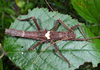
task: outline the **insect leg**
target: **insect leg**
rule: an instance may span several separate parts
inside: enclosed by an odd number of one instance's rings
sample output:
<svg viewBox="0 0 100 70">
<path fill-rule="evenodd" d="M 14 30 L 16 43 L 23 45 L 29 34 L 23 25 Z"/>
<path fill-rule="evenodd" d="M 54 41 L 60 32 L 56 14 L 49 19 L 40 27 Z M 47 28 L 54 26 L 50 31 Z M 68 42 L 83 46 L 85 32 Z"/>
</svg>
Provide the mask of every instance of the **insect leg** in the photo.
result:
<svg viewBox="0 0 100 70">
<path fill-rule="evenodd" d="M 62 58 L 68 62 L 69 67 L 71 67 L 69 61 L 61 54 L 60 53 L 58 49 L 56 44 L 54 42 L 54 46 L 56 50 L 56 51 Z M 53 42 L 52 41 L 52 43 L 53 43 Z"/>
<path fill-rule="evenodd" d="M 90 38 L 82 39 L 84 38 L 78 39 L 70 39 L 68 40 L 77 41 L 86 41 L 92 39 L 100 38 L 100 36 L 95 37 Z M 90 40 L 90 42 L 91 42 L 91 41 Z"/>
<path fill-rule="evenodd" d="M 68 30 L 73 32 L 74 31 L 70 28 L 64 23 L 62 23 L 64 22 L 60 19 L 57 20 L 60 21 L 64 27 Z"/>
<path fill-rule="evenodd" d="M 85 40 L 87 40 L 86 36 L 83 30 L 81 25 L 79 24 L 75 26 L 72 26 L 71 28 L 72 30 L 75 29 L 80 26 L 80 27 L 82 31 L 83 36 L 84 35 Z"/>
<path fill-rule="evenodd" d="M 37 22 L 35 17 L 32 17 L 33 20 L 39 32 L 41 30 Z"/>
<path fill-rule="evenodd" d="M 72 41 L 87 41 L 89 39 L 80 38 L 82 39 L 69 39 Z"/>
<path fill-rule="evenodd" d="M 41 30 L 37 22 L 35 17 L 29 17 L 31 18 L 21 19 L 16 18 L 18 19 L 16 20 L 22 21 L 26 21 L 32 19 L 34 22 L 39 32 L 39 30 Z"/>
<path fill-rule="evenodd" d="M 85 38 L 86 39 L 71 39 L 69 40 L 76 41 L 86 41 L 91 39 L 100 38 L 100 36 L 90 38 L 86 38 L 86 36 L 83 30 L 81 25 L 79 24 L 75 26 L 72 26 L 71 28 L 72 30 L 75 29 L 80 26 L 80 27 Z M 94 42 L 92 41 L 87 41 L 90 42 Z"/>
<path fill-rule="evenodd" d="M 57 20 L 54 28 L 53 27 L 53 31 L 56 31 L 59 21 L 60 20 Z"/>
<path fill-rule="evenodd" d="M 22 21 L 26 21 L 32 18 L 31 16 L 30 18 L 22 19 L 16 18 L 17 20 Z"/>
<path fill-rule="evenodd" d="M 35 48 L 39 45 L 45 41 L 39 41 L 39 42 L 29 49 L 30 50 L 34 50 L 34 48 Z"/>
</svg>

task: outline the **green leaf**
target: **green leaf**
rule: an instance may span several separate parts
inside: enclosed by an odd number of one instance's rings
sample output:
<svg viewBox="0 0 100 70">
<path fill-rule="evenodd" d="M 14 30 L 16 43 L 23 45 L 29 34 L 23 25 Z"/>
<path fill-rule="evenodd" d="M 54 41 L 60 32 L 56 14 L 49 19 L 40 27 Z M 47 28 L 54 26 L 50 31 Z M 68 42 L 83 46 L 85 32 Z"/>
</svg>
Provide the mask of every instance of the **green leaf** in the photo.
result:
<svg viewBox="0 0 100 70">
<path fill-rule="evenodd" d="M 15 0 L 17 6 L 20 6 L 18 7 L 23 8 L 25 5 L 25 0 Z"/>
<path fill-rule="evenodd" d="M 33 65 L 32 62 L 34 61 L 41 51 L 43 51 L 46 47 L 50 45 L 52 43 L 44 43 L 35 48 L 34 51 L 29 51 L 28 49 L 36 44 L 38 41 L 30 39 L 18 37 L 15 37 L 7 35 L 5 37 L 4 45 L 4 49 L 8 54 L 9 59 L 11 60 L 18 66 L 22 69 L 29 70 L 74 70 L 74 69 L 79 67 L 79 65 L 81 65 L 85 62 L 92 62 L 94 66 L 97 66 L 97 62 L 98 64 L 100 61 L 100 44 L 98 39 L 94 39 L 93 42 L 81 41 L 61 41 L 56 43 L 59 49 L 61 54 L 65 56 L 69 61 L 71 65 L 71 68 L 68 67 L 68 63 L 55 52 L 57 51 L 53 51 L 53 45 L 51 46 L 41 54 L 35 63 Z M 19 19 L 23 19 L 35 16 L 39 25 L 42 30 L 46 29 L 48 30 L 52 30 L 54 26 L 57 19 L 58 19 L 53 12 L 49 12 L 48 9 L 40 8 L 36 8 L 31 11 L 30 9 L 29 12 L 27 15 L 23 15 L 18 17 Z M 21 30 L 26 31 L 37 31 L 37 29 L 32 19 L 29 21 L 20 21 L 16 19 L 14 23 L 11 24 L 10 28 L 13 29 Z M 59 14 L 61 13 L 56 12 L 59 17 L 64 21 L 64 23 L 70 27 L 79 24 L 79 23 L 76 19 L 72 19 L 69 15 Z M 88 39 L 89 38 L 94 36 L 85 25 L 80 23 L 82 26 L 85 33 Z M 76 38 L 84 38 L 80 29 L 81 28 L 74 30 L 76 35 Z M 64 31 L 68 30 L 62 25 L 59 25 L 59 28 L 58 26 L 57 31 Z"/>
<path fill-rule="evenodd" d="M 100 35 L 100 31 L 99 30 L 100 26 L 96 25 L 92 26 L 87 26 L 93 33 L 93 34 L 97 36 Z"/>
<path fill-rule="evenodd" d="M 79 14 L 79 15 L 88 21 L 92 23 L 100 23 L 100 0 L 72 0 L 72 5 L 73 3 L 74 8 Z"/>
<path fill-rule="evenodd" d="M 16 14 L 12 9 L 8 8 L 5 10 L 8 14 L 16 15 L 14 14 Z"/>
<path fill-rule="evenodd" d="M 25 11 L 29 10 L 27 9 L 31 9 L 35 6 L 34 5 L 33 3 L 27 3 L 29 4 L 25 5 Z"/>
</svg>

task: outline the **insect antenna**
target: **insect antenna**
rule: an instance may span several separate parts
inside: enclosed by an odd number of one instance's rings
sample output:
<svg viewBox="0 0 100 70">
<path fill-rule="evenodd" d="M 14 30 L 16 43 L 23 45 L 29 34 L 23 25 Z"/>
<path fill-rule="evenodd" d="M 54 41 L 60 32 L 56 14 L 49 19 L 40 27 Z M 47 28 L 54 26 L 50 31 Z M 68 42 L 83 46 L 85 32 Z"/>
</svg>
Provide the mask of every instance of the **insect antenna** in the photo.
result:
<svg viewBox="0 0 100 70">
<path fill-rule="evenodd" d="M 45 0 L 45 1 L 49 7 L 52 11 L 57 17 L 63 24 L 64 25 L 68 28 L 67 29 L 73 32 L 75 32 L 73 30 L 62 21 L 52 8 L 47 1 L 48 0 Z"/>
</svg>

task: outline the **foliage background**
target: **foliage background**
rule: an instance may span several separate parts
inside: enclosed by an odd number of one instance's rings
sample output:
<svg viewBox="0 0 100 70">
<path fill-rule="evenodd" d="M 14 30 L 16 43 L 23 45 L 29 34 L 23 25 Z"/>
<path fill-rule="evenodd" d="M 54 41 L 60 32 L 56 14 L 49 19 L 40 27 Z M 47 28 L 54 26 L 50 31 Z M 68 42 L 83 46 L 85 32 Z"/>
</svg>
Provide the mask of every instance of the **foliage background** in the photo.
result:
<svg viewBox="0 0 100 70">
<path fill-rule="evenodd" d="M 4 37 L 5 33 L 4 35 L 5 28 L 9 28 L 10 24 L 16 19 L 17 16 L 18 18 L 18 15 L 23 14 L 27 14 L 28 9 L 32 9 L 37 7 L 42 8 L 40 7 L 49 8 L 45 2 L 44 0 L 14 0 L 16 1 L 12 0 L 1 0 L 0 5 L 0 18 L 1 16 L 0 21 L 0 42 L 3 46 Z M 97 36 L 100 35 L 100 31 L 99 33 L 100 28 L 99 24 L 97 24 L 91 23 L 82 18 L 75 10 L 71 3 L 71 0 L 50 0 L 50 1 L 48 0 L 49 4 L 53 7 L 52 8 L 60 13 L 67 14 L 71 15 L 72 18 L 77 19 L 78 19 L 79 22 L 85 23 L 85 25 L 89 28 L 90 28 L 91 31 L 95 33 L 94 34 Z M 10 62 L 12 61 L 8 60 L 8 59 L 6 56 L 2 58 L 2 62 L 4 67 L 3 66 L 4 70 L 12 70 L 10 69 L 14 70 L 17 70 L 18 67 L 12 63 Z M 92 65 L 92 63 L 87 63 L 84 65 L 79 67 L 81 68 L 85 69 L 84 68 L 90 69 L 88 68 L 93 68 Z M 8 64 L 11 63 L 10 65 Z"/>
</svg>

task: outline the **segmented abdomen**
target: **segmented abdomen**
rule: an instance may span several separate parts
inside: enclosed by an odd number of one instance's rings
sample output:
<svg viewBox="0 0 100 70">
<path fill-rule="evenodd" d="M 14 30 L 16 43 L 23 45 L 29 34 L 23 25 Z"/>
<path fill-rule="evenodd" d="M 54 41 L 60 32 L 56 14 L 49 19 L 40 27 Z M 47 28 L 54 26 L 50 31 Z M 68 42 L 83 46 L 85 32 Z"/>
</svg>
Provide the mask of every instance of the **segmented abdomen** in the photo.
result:
<svg viewBox="0 0 100 70">
<path fill-rule="evenodd" d="M 12 29 L 6 29 L 5 32 L 5 34 L 10 34 L 8 35 L 21 37 L 36 39 L 39 38 L 39 32 L 35 31 L 31 32 L 33 31 L 24 31 Z"/>
</svg>

